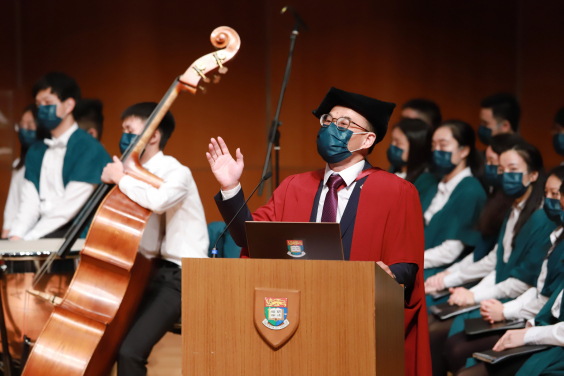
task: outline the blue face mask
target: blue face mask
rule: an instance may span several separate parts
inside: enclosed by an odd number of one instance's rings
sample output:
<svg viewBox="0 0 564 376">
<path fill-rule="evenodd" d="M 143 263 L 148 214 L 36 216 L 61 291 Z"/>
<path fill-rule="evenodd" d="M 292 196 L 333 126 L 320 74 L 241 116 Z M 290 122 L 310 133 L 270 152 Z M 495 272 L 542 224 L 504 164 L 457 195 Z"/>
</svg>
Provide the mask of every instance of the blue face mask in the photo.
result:
<svg viewBox="0 0 564 376">
<path fill-rule="evenodd" d="M 125 152 L 134 140 L 136 139 L 137 135 L 132 133 L 123 133 L 121 137 L 119 145 L 121 154 L 124 154 Z"/>
<path fill-rule="evenodd" d="M 502 180 L 503 176 L 502 174 L 498 174 L 498 166 L 496 165 L 487 165 L 489 164 L 485 165 L 485 172 L 484 177 L 487 184 L 495 188 L 500 187 L 502 184 Z"/>
<path fill-rule="evenodd" d="M 559 199 L 556 199 L 545 197 L 543 208 L 547 216 L 550 220 L 554 222 L 558 225 L 563 225 L 563 220 L 564 212 L 561 207 Z"/>
<path fill-rule="evenodd" d="M 553 136 L 553 145 L 555 150 L 559 155 L 563 155 L 564 157 L 564 134 L 562 133 L 558 133 Z"/>
<path fill-rule="evenodd" d="M 432 158 L 435 169 L 439 174 L 446 175 L 453 171 L 456 167 L 456 165 L 452 163 L 452 152 L 436 150 L 434 150 Z"/>
<path fill-rule="evenodd" d="M 319 154 L 327 163 L 332 164 L 340 162 L 351 156 L 353 152 L 348 150 L 348 143 L 353 134 L 365 134 L 371 132 L 362 132 L 354 133 L 348 129 L 343 131 L 339 130 L 335 124 L 331 123 L 329 126 L 320 128 L 317 137 L 317 150 Z M 353 150 L 354 152 L 361 149 Z"/>
<path fill-rule="evenodd" d="M 58 117 L 56 113 L 57 105 L 40 105 L 38 111 L 38 121 L 49 130 L 53 130 L 58 127 L 62 120 L 62 118 Z"/>
<path fill-rule="evenodd" d="M 485 125 L 480 125 L 478 131 L 478 137 L 481 142 L 485 145 L 490 145 L 491 140 L 492 136 L 492 131 L 490 128 L 483 126 Z"/>
<path fill-rule="evenodd" d="M 35 130 L 31 130 L 20 128 L 18 130 L 18 136 L 19 140 L 22 145 L 22 146 L 27 147 L 31 146 L 36 139 L 36 132 Z"/>
<path fill-rule="evenodd" d="M 529 187 L 530 183 L 525 186 L 522 181 L 523 181 L 523 173 L 519 172 L 504 172 L 502 179 L 502 187 L 504 192 L 507 197 L 516 199 L 524 195 Z"/>
<path fill-rule="evenodd" d="M 402 159 L 402 157 L 404 150 L 394 145 L 390 145 L 390 146 L 387 152 L 387 157 L 392 166 L 396 168 L 400 168 L 406 165 L 407 162 Z"/>
</svg>

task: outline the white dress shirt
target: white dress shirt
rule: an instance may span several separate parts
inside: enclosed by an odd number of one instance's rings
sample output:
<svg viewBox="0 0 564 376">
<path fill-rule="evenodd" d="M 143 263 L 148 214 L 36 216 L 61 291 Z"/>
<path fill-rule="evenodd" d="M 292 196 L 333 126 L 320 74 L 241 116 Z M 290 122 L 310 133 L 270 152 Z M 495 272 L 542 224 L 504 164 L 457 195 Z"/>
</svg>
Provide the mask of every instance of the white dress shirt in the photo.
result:
<svg viewBox="0 0 564 376">
<path fill-rule="evenodd" d="M 564 346 L 564 322 L 559 322 L 559 323 L 547 326 L 537 326 L 530 328 L 526 333 L 524 339 L 525 345 L 543 345 Z M 563 292 L 562 290 L 559 294 L 552 307 L 551 312 L 554 317 L 558 319 L 560 315 Z M 529 323 L 534 326 L 534 320 L 530 320 Z"/>
<path fill-rule="evenodd" d="M 556 241 L 564 229 L 560 227 L 551 233 L 550 238 L 552 245 L 543 263 L 537 282 L 537 287 L 531 287 L 524 293 L 515 299 L 504 304 L 503 313 L 506 319 L 524 318 L 528 320 L 533 318 L 538 314 L 549 298 L 541 294 L 546 280 L 548 269 L 548 258 L 554 250 Z"/>
<path fill-rule="evenodd" d="M 451 263 L 457 259 L 464 249 L 464 245 L 460 240 L 454 239 L 448 239 L 441 244 L 433 248 L 427 249 L 424 254 L 424 269 L 443 266 Z M 427 226 L 435 214 L 444 208 L 448 201 L 452 193 L 458 185 L 464 178 L 472 176 L 471 168 L 467 167 L 454 177 L 445 183 L 441 181 L 438 185 L 438 190 L 430 205 L 423 215 Z"/>
<path fill-rule="evenodd" d="M 341 219 L 347 204 L 356 184 L 355 180 L 363 170 L 365 163 L 364 159 L 354 165 L 347 168 L 339 172 L 333 172 L 327 163 L 324 174 L 323 187 L 320 195 L 317 213 L 316 222 L 321 222 L 323 208 L 326 196 L 329 189 L 326 184 L 330 176 L 334 174 L 339 174 L 347 185 L 337 193 L 338 199 L 336 222 L 340 222 Z M 235 196 L 240 190 L 241 188 L 240 183 L 237 187 L 227 191 L 221 191 L 223 200 L 227 200 Z"/>
<path fill-rule="evenodd" d="M 69 129 L 58 138 L 48 139 L 43 140 L 50 147 L 45 151 L 40 172 L 39 193 L 33 183 L 26 179 L 23 184 L 20 209 L 10 231 L 10 236 L 17 236 L 25 240 L 36 240 L 45 236 L 58 229 L 73 219 L 94 191 L 95 185 L 87 183 L 72 181 L 64 187 L 62 172 L 68 141 L 72 134 L 79 128 L 75 122 Z"/>
<path fill-rule="evenodd" d="M 511 277 L 504 281 L 496 284 L 496 279 L 497 251 L 498 247 L 497 244 L 491 252 L 479 261 L 470 263 L 472 255 L 467 256 L 462 262 L 465 266 L 458 269 L 445 276 L 443 281 L 446 287 L 454 287 L 483 278 L 478 285 L 474 286 L 470 291 L 474 292 L 474 298 L 476 302 L 488 299 L 515 298 L 527 290 L 530 286 L 519 280 Z M 511 256 L 512 250 L 512 243 L 514 232 L 514 228 L 525 205 L 526 201 L 523 201 L 517 205 L 514 205 L 511 212 L 505 227 L 505 233 L 502 241 L 504 249 L 503 259 L 506 263 Z"/>
<path fill-rule="evenodd" d="M 17 170 L 15 168 L 18 164 L 21 158 L 17 158 L 14 162 L 12 167 L 13 167 L 8 196 L 6 201 L 4 213 L 3 226 L 3 230 L 9 230 L 18 213 L 19 208 L 21 201 L 21 193 L 24 181 L 25 170 L 25 166 L 23 166 Z"/>
<path fill-rule="evenodd" d="M 197 187 L 190 170 L 172 157 L 159 152 L 142 166 L 150 172 L 164 180 L 163 184 L 157 188 L 127 175 L 120 180 L 119 189 L 133 201 L 153 212 L 146 227 L 139 251 L 151 259 L 159 255 L 164 259 L 177 264 L 181 266 L 181 258 L 207 258 L 209 242 L 206 219 Z"/>
<path fill-rule="evenodd" d="M 405 179 L 407 175 L 407 172 L 403 172 L 399 171 L 401 172 L 396 172 L 395 175 L 403 179 Z"/>
</svg>

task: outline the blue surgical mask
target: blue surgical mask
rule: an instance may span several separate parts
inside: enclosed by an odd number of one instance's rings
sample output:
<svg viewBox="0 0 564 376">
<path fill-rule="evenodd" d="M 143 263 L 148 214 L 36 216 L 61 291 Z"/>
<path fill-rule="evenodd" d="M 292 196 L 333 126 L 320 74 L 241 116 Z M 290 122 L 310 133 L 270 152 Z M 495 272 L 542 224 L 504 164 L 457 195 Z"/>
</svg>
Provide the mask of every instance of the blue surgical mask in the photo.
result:
<svg viewBox="0 0 564 376">
<path fill-rule="evenodd" d="M 57 105 L 43 105 L 39 106 L 38 113 L 38 119 L 39 123 L 46 127 L 50 131 L 56 129 L 62 121 L 62 118 L 58 117 L 56 113 L 57 109 Z"/>
<path fill-rule="evenodd" d="M 24 147 L 28 147 L 35 142 L 36 138 L 36 132 L 35 130 L 31 130 L 20 128 L 18 130 L 18 137 L 20 142 Z"/>
<path fill-rule="evenodd" d="M 387 152 L 387 157 L 392 166 L 396 168 L 400 168 L 406 165 L 407 162 L 402 159 L 402 157 L 404 150 L 394 145 L 390 145 L 390 146 Z"/>
<path fill-rule="evenodd" d="M 485 145 L 490 145 L 491 140 L 492 136 L 492 130 L 484 125 L 480 125 L 478 131 L 478 137 L 481 142 Z"/>
<path fill-rule="evenodd" d="M 502 174 L 498 174 L 498 166 L 496 165 L 490 165 L 486 164 L 485 167 L 485 172 L 484 177 L 487 184 L 495 188 L 499 188 L 502 184 L 502 180 L 503 176 Z"/>
<path fill-rule="evenodd" d="M 523 173 L 519 172 L 504 172 L 502 179 L 502 187 L 504 192 L 507 197 L 516 199 L 524 195 L 529 187 L 530 183 L 525 186 L 523 183 Z"/>
<path fill-rule="evenodd" d="M 550 220 L 554 222 L 558 225 L 562 225 L 563 223 L 562 218 L 563 220 L 564 212 L 560 204 L 560 200 L 551 198 L 545 197 L 543 208 L 547 216 Z"/>
<path fill-rule="evenodd" d="M 348 144 L 353 134 L 366 134 L 371 132 L 362 132 L 354 133 L 349 130 L 339 130 L 335 124 L 331 123 L 329 126 L 320 128 L 317 137 L 317 150 L 319 154 L 327 163 L 332 164 L 340 162 L 351 156 L 353 152 L 362 149 L 358 149 L 351 151 L 348 150 Z"/>
<path fill-rule="evenodd" d="M 555 150 L 559 155 L 563 155 L 564 157 L 564 134 L 562 133 L 558 133 L 553 136 L 553 145 Z"/>
<path fill-rule="evenodd" d="M 435 169 L 439 174 L 446 175 L 453 171 L 456 167 L 456 165 L 452 163 L 452 152 L 436 150 L 433 153 L 432 159 Z"/>
<path fill-rule="evenodd" d="M 123 133 L 121 137 L 119 145 L 121 154 L 124 154 L 125 152 L 138 135 L 131 133 Z"/>
</svg>

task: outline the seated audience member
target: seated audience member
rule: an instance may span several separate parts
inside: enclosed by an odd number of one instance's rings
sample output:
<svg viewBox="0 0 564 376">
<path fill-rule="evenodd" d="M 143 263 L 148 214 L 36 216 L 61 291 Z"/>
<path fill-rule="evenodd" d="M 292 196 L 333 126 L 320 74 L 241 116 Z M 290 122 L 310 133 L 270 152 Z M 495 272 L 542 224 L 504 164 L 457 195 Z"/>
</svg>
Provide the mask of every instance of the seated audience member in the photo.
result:
<svg viewBox="0 0 564 376">
<path fill-rule="evenodd" d="M 473 251 L 461 261 L 454 264 L 445 270 L 429 278 L 425 282 L 426 294 L 431 294 L 435 292 L 443 290 L 448 287 L 454 287 L 458 285 L 458 282 L 452 280 L 448 281 L 449 275 L 456 271 L 463 270 L 466 266 L 478 261 L 488 254 L 494 247 L 497 242 L 498 236 L 506 215 L 513 203 L 513 200 L 505 195 L 501 187 L 501 179 L 503 175 L 498 173 L 499 159 L 499 155 L 520 143 L 526 143 L 520 136 L 513 134 L 502 134 L 492 137 L 492 141 L 486 150 L 485 181 L 487 186 L 488 198 L 480 214 L 477 226 L 481 236 L 479 241 Z M 449 296 L 436 300 L 427 295 L 427 307 L 446 302 Z M 449 282 L 445 285 L 444 279 Z"/>
<path fill-rule="evenodd" d="M 534 319 L 529 320 L 525 329 L 508 330 L 493 347 L 496 352 L 528 345 L 542 345 L 555 346 L 531 355 L 523 355 L 507 361 L 492 365 L 486 364 L 481 362 L 474 366 L 460 371 L 456 376 L 514 376 L 539 376 L 562 375 L 564 371 L 564 305 L 562 301 L 564 289 L 564 282 L 555 291 Z"/>
<path fill-rule="evenodd" d="M 21 199 L 21 191 L 24 180 L 25 168 L 25 160 L 28 149 L 37 139 L 37 108 L 35 103 L 27 106 L 24 110 L 20 121 L 16 128 L 17 133 L 20 144 L 20 156 L 14 160 L 12 167 L 12 176 L 8 196 L 6 201 L 3 220 L 2 239 L 7 239 L 9 234 L 12 223 L 18 212 L 19 206 Z"/>
<path fill-rule="evenodd" d="M 424 196 L 431 187 L 436 186 L 438 182 L 434 175 L 429 172 L 431 160 L 431 149 L 432 127 L 420 119 L 409 119 L 405 118 L 395 125 L 392 131 L 392 139 L 391 144 L 387 152 L 388 159 L 391 164 L 391 170 L 398 176 L 408 181 L 414 185 L 418 191 L 420 196 Z"/>
<path fill-rule="evenodd" d="M 534 319 L 564 279 L 564 245 L 562 233 L 562 222 L 564 218 L 561 203 L 564 204 L 564 195 L 560 194 L 563 189 L 562 184 L 564 180 L 564 167 L 560 166 L 552 171 L 547 181 L 545 189 L 545 200 L 543 208 L 548 217 L 558 226 L 550 235 L 551 246 L 546 257 L 543 262 L 540 273 L 535 286 L 531 287 L 515 299 L 504 303 L 497 299 L 490 299 L 482 301 L 480 311 L 483 319 L 492 323 L 506 320 L 523 319 L 527 320 Z M 464 332 L 459 332 L 448 339 L 445 348 L 445 359 L 451 372 L 455 372 L 465 366 L 467 358 L 472 357 L 472 353 L 491 349 L 501 337 L 504 332 L 495 332 L 489 335 L 467 336 Z"/>
<path fill-rule="evenodd" d="M 475 133 L 469 124 L 459 120 L 450 120 L 445 122 L 435 130 L 432 143 L 433 153 L 433 171 L 442 177 L 440 183 L 429 190 L 425 196 L 421 197 L 422 208 L 424 213 L 425 235 L 424 273 L 425 279 L 443 270 L 460 257 L 466 247 L 475 247 L 480 238 L 480 234 L 476 227 L 480 213 L 486 201 L 486 194 L 479 180 L 481 174 L 482 164 L 481 158 L 475 147 Z"/>
<path fill-rule="evenodd" d="M 555 224 L 549 220 L 541 206 L 544 200 L 545 177 L 542 156 L 536 148 L 529 144 L 519 144 L 501 154 L 499 171 L 503 173 L 502 188 L 506 195 L 514 199 L 514 204 L 507 215 L 495 247 L 487 256 L 447 276 L 457 280 L 460 284 L 475 280 L 482 280 L 470 290 L 460 287 L 451 288 L 450 305 L 470 306 L 489 299 L 514 299 L 536 283 L 544 259 L 550 246 L 550 234 L 555 228 Z M 452 336 L 464 329 L 464 319 L 480 317 L 479 309 L 442 321 L 433 321 L 430 325 L 431 346 L 435 354 L 443 352 L 445 341 L 448 335 Z M 440 374 L 444 374 L 444 362 L 437 362 L 432 365 Z"/>
<path fill-rule="evenodd" d="M 553 135 L 553 145 L 554 149 L 559 155 L 564 156 L 564 106 L 556 113 L 551 131 Z"/>
<path fill-rule="evenodd" d="M 149 258 L 157 258 L 157 266 L 145 292 L 133 324 L 120 347 L 118 358 L 118 375 L 133 376 L 147 374 L 146 364 L 153 347 L 179 320 L 181 313 L 181 258 L 206 258 L 208 253 L 209 239 L 204 211 L 196 184 L 190 170 L 173 157 L 162 153 L 175 128 L 175 120 L 171 113 L 167 112 L 145 148 L 140 160 L 143 167 L 164 181 L 158 189 L 125 173 L 122 162 L 116 157 L 103 171 L 102 179 L 105 183 L 116 184 L 125 195 L 141 206 L 153 212 L 142 239 L 139 251 Z M 146 102 L 133 105 L 126 109 L 121 116 L 123 133 L 120 143 L 120 150 L 123 154 L 136 137 L 142 133 L 147 120 L 156 107 L 158 103 Z"/>
<path fill-rule="evenodd" d="M 80 99 L 81 94 L 80 89 L 75 80 L 63 73 L 55 72 L 44 76 L 33 86 L 33 95 L 38 106 L 38 117 L 39 125 L 49 130 L 52 138 L 32 144 L 27 153 L 25 164 L 25 178 L 22 188 L 20 210 L 10 229 L 10 240 L 33 240 L 46 237 L 62 237 L 81 208 L 93 192 L 96 185 L 101 183 L 100 176 L 104 167 L 111 159 L 100 143 L 78 127 L 72 114 L 76 101 Z"/>
<path fill-rule="evenodd" d="M 84 130 L 100 142 L 102 136 L 104 119 L 103 112 L 103 103 L 97 99 L 81 99 L 77 104 L 73 112 L 73 115 L 80 129 Z"/>
<path fill-rule="evenodd" d="M 478 131 L 478 136 L 481 142 L 485 145 L 489 145 L 492 136 L 504 133 L 518 133 L 521 111 L 519 103 L 514 95 L 506 93 L 500 93 L 489 96 L 481 101 L 480 120 L 480 125 Z"/>
<path fill-rule="evenodd" d="M 422 120 L 431 126 L 434 130 L 440 125 L 442 121 L 442 117 L 439 106 L 434 102 L 430 100 L 426 99 L 411 99 L 404 104 L 402 107 L 401 117 L 405 118 L 414 119 L 418 119 Z"/>
</svg>

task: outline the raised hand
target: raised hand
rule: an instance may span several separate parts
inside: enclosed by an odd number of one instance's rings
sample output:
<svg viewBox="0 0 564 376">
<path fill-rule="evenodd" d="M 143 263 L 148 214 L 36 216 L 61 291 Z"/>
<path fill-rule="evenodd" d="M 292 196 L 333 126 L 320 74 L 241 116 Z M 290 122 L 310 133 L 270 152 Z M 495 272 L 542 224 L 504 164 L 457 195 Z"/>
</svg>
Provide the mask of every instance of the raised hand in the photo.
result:
<svg viewBox="0 0 564 376">
<path fill-rule="evenodd" d="M 239 148 L 236 151 L 236 161 L 231 155 L 224 141 L 221 137 L 217 137 L 217 142 L 213 137 L 209 146 L 209 152 L 205 153 L 212 170 L 215 177 L 220 184 L 223 191 L 226 191 L 237 187 L 244 167 L 243 156 Z"/>
</svg>

